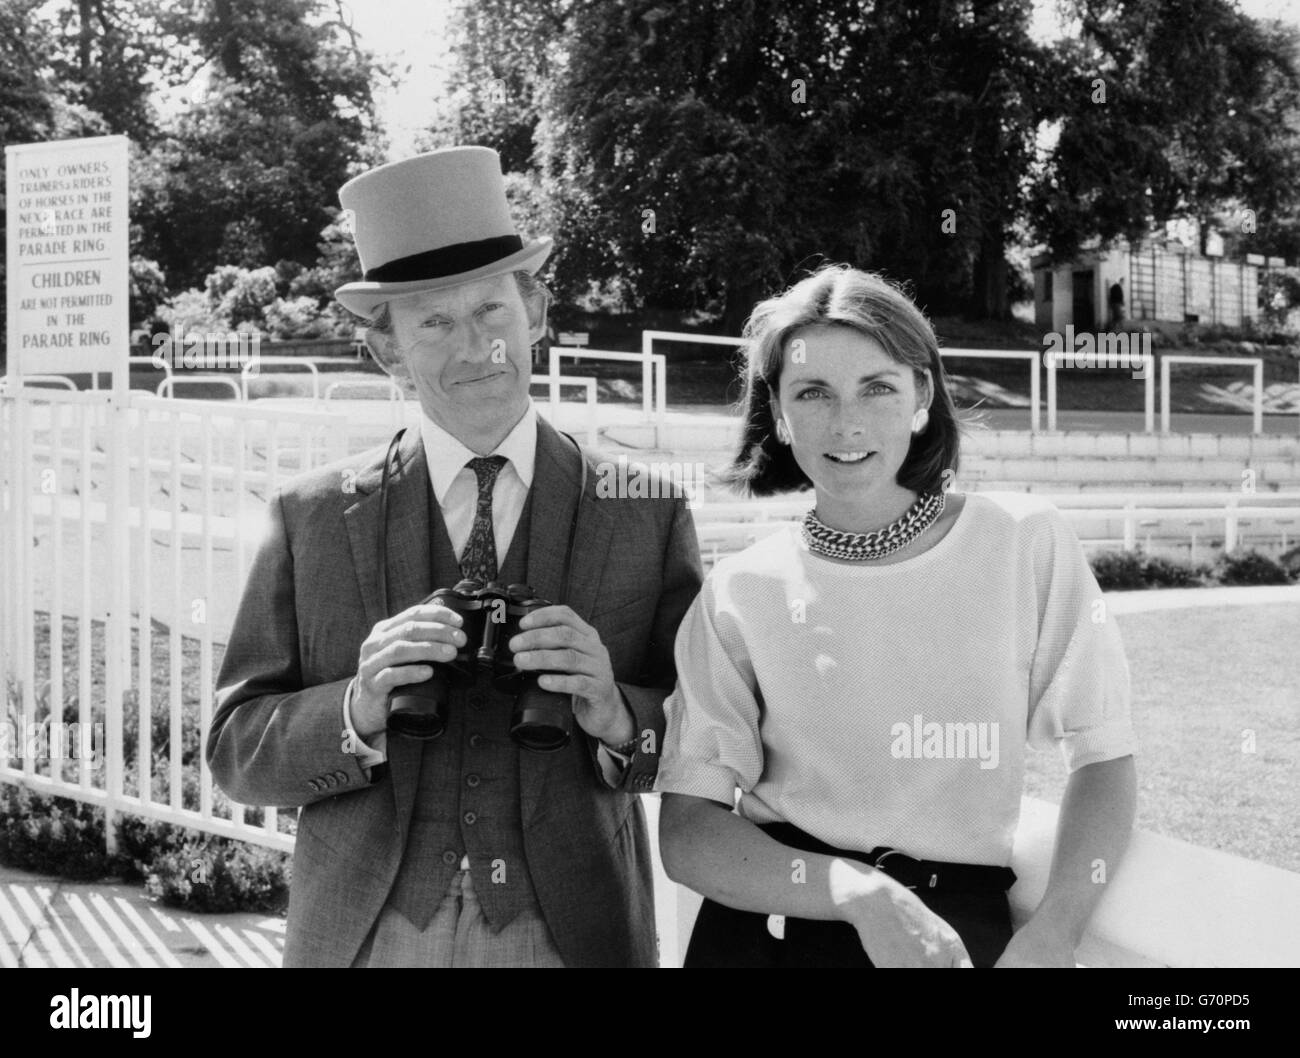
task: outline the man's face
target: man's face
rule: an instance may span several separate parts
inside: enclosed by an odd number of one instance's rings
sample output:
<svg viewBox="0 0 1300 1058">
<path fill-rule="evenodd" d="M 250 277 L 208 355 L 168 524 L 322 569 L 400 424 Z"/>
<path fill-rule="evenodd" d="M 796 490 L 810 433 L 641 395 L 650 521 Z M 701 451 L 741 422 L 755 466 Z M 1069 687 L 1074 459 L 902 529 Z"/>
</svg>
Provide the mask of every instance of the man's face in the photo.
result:
<svg viewBox="0 0 1300 1058">
<path fill-rule="evenodd" d="M 389 306 L 396 351 L 409 373 L 426 415 L 458 437 L 513 425 L 527 408 L 531 370 L 530 345 L 541 337 L 546 322 L 543 306 L 537 306 L 532 319 L 512 274 L 502 274 L 444 289 L 391 299 Z"/>
</svg>

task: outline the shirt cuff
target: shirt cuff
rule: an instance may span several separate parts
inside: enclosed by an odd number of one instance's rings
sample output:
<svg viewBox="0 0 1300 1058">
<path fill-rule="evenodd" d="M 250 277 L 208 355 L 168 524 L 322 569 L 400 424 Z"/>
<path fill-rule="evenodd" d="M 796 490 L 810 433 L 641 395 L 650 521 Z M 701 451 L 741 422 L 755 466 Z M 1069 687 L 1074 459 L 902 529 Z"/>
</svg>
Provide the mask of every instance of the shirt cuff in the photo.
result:
<svg viewBox="0 0 1300 1058">
<path fill-rule="evenodd" d="M 631 758 L 612 750 L 603 743 L 598 741 L 597 752 L 597 757 L 605 783 L 614 790 L 621 787 L 624 772 L 631 762 Z"/>
<path fill-rule="evenodd" d="M 353 747 L 352 751 L 360 766 L 367 769 L 386 761 L 386 732 L 381 732 L 374 736 L 375 746 L 365 742 L 354 729 L 350 715 L 351 700 L 356 681 L 354 676 L 346 689 L 343 704 L 343 713 L 344 729 L 347 745 Z"/>
<path fill-rule="evenodd" d="M 731 805 L 735 804 L 735 791 L 738 784 L 735 770 L 715 762 L 678 759 L 673 760 L 665 759 L 661 761 L 654 788 L 655 792 L 681 794 L 698 797 Z"/>
<path fill-rule="evenodd" d="M 1069 774 L 1087 765 L 1137 754 L 1138 749 L 1136 736 L 1129 720 L 1123 719 L 1108 722 L 1091 728 L 1067 733 L 1061 740 L 1061 750 Z"/>
</svg>

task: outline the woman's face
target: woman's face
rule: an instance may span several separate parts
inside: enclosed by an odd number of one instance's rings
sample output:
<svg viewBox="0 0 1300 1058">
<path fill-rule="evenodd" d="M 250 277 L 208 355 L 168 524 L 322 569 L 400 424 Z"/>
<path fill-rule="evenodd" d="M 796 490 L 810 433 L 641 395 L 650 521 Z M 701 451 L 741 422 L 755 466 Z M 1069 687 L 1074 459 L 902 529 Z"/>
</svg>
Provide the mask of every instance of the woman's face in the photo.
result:
<svg viewBox="0 0 1300 1058">
<path fill-rule="evenodd" d="M 819 497 L 855 503 L 898 498 L 896 477 L 910 449 L 914 413 L 930 405 L 931 373 L 924 371 L 924 384 L 918 388 L 913 368 L 893 360 L 878 342 L 846 326 L 818 325 L 797 330 L 786 342 L 778 393 L 773 402 L 773 414 L 787 424 L 794 458 L 816 488 Z"/>
</svg>

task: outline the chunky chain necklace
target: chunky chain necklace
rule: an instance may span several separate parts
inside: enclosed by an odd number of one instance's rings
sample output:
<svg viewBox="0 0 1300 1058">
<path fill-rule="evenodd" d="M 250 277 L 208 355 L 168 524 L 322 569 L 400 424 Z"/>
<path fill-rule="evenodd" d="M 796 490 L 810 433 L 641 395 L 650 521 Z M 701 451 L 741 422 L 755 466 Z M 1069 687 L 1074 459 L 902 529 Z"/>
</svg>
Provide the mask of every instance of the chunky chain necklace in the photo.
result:
<svg viewBox="0 0 1300 1058">
<path fill-rule="evenodd" d="M 889 525 L 869 533 L 852 533 L 836 530 L 826 525 L 818 519 L 814 509 L 809 511 L 802 524 L 802 535 L 810 550 L 824 556 L 854 561 L 875 560 L 891 554 L 909 545 L 936 521 L 944 509 L 945 493 L 921 493 L 914 504 L 898 519 Z"/>
</svg>

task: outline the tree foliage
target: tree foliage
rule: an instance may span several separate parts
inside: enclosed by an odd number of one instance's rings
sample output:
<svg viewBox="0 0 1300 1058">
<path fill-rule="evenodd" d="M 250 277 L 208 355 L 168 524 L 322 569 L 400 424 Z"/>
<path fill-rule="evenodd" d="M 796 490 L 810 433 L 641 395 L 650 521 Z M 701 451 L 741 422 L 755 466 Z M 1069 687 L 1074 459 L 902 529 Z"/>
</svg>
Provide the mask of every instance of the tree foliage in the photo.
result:
<svg viewBox="0 0 1300 1058">
<path fill-rule="evenodd" d="M 1263 253 L 1295 199 L 1294 48 L 1285 33 L 1243 17 L 1225 0 L 1164 0 L 1078 0 L 1078 37 L 1040 46 L 1029 35 L 1029 0 L 968 0 L 960 3 L 752 0 L 646 0 L 631 4 L 609 0 L 479 0 L 461 5 L 452 116 L 436 124 L 435 142 L 482 142 L 501 150 L 504 166 L 536 176 L 529 212 L 542 216 L 557 239 L 553 279 L 569 297 L 596 285 L 625 292 L 630 305 L 712 308 L 732 333 L 757 297 L 789 281 L 817 258 L 843 259 L 908 280 L 929 308 L 1004 317 L 1023 280 L 1006 265 L 1013 241 L 1033 239 L 1064 255 L 1091 239 L 1139 233 L 1183 212 L 1205 219 L 1235 204 L 1255 203 Z M 1096 76 L 1111 89 L 1105 106 L 1091 102 Z"/>
<path fill-rule="evenodd" d="M 377 69 L 369 55 L 355 46 L 345 24 L 325 18 L 330 9 L 315 0 L 182 0 L 159 19 L 169 36 L 189 42 L 196 55 L 183 75 L 188 105 L 167 125 L 166 134 L 139 170 L 141 190 L 137 212 L 142 227 L 141 250 L 161 263 L 174 286 L 193 286 L 220 264 L 252 268 L 280 259 L 313 265 L 321 231 L 337 217 L 337 190 L 354 173 L 379 160 L 371 85 Z"/>
<path fill-rule="evenodd" d="M 1234 248 L 1263 253 L 1300 252 L 1294 218 L 1300 181 L 1300 76 L 1296 64 L 1300 41 L 1294 28 L 1256 22 L 1222 0 L 1075 0 L 1080 36 L 1060 47 L 1065 74 L 1056 84 L 1054 106 L 1059 112 L 1059 137 L 1029 195 L 1029 211 L 1035 230 L 1058 258 L 1069 257 L 1085 239 L 1141 238 L 1152 226 L 1183 217 L 1199 221 L 1202 243 L 1216 222 L 1242 230 L 1249 215 L 1258 238 L 1234 241 Z"/>
</svg>

